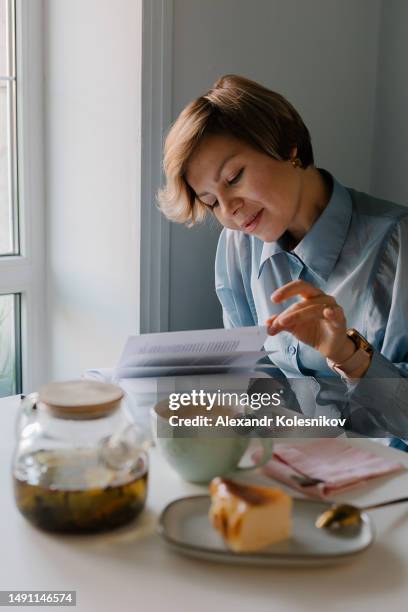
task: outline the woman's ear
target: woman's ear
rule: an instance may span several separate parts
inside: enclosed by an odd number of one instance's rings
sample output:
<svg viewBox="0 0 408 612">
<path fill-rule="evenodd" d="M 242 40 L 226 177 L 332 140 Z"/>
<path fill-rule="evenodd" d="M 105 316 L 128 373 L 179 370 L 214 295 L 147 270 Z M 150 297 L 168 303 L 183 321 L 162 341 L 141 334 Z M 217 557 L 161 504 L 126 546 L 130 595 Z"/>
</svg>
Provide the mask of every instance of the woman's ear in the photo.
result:
<svg viewBox="0 0 408 612">
<path fill-rule="evenodd" d="M 291 163 L 294 168 L 303 168 L 303 165 L 301 160 L 297 155 L 297 148 L 296 146 L 291 149 L 290 160 Z"/>
<path fill-rule="evenodd" d="M 297 146 L 295 146 L 291 148 L 290 155 L 290 160 L 294 160 L 297 156 L 298 153 Z"/>
</svg>

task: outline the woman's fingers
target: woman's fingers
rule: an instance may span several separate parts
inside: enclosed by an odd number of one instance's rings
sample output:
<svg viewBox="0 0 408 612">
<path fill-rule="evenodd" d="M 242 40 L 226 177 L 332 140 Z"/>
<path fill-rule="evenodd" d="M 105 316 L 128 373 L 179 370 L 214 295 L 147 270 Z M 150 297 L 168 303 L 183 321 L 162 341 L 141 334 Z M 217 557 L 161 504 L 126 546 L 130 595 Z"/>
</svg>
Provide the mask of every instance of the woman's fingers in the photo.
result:
<svg viewBox="0 0 408 612">
<path fill-rule="evenodd" d="M 340 306 L 336 305 L 337 306 L 330 306 L 326 307 L 323 311 L 323 316 L 335 327 L 341 328 L 346 326 L 346 321 L 343 310 Z"/>
<path fill-rule="evenodd" d="M 291 332 L 301 339 L 314 336 L 314 324 L 323 321 L 328 324 L 327 330 L 335 328 L 341 329 L 346 327 L 346 321 L 343 310 L 332 296 L 328 295 L 304 280 L 298 280 L 290 282 L 276 290 L 271 296 L 271 300 L 278 304 L 292 297 L 299 296 L 301 299 L 287 308 L 282 312 L 271 316 L 266 322 L 269 335 L 275 335 L 284 330 Z M 320 332 L 324 332 L 324 326 Z"/>
<path fill-rule="evenodd" d="M 289 330 L 294 327 L 318 319 L 324 319 L 335 327 L 341 327 L 345 321 L 343 312 L 341 307 L 318 303 L 310 304 L 307 302 L 302 302 L 303 306 L 293 310 L 288 309 L 278 316 L 276 316 L 270 325 L 271 331 L 279 332 L 285 329 Z"/>
<path fill-rule="evenodd" d="M 271 300 L 277 303 L 281 302 L 291 297 L 299 295 L 304 298 L 312 298 L 325 295 L 321 290 L 315 287 L 311 284 L 303 280 L 296 280 L 288 283 L 273 292 L 271 296 Z"/>
<path fill-rule="evenodd" d="M 281 318 L 310 306 L 316 304 L 321 306 L 325 305 L 328 307 L 338 307 L 338 306 L 334 299 L 330 296 L 323 294 L 319 295 L 319 296 L 305 300 L 302 300 L 293 304 L 280 313 L 272 315 L 266 322 L 267 325 L 271 325 L 277 318 L 281 319 Z"/>
<path fill-rule="evenodd" d="M 277 318 L 278 314 L 274 314 L 265 321 L 265 325 L 268 327 L 270 327 L 273 323 L 273 321 Z"/>
<path fill-rule="evenodd" d="M 284 316 L 287 314 L 300 310 L 310 305 L 318 304 L 323 305 L 330 307 L 337 307 L 337 303 L 333 297 L 325 294 L 321 294 L 316 297 L 305 299 L 300 300 L 289 306 L 285 310 L 278 314 L 274 315 L 274 318 Z"/>
<path fill-rule="evenodd" d="M 326 304 L 311 304 L 313 305 L 308 305 L 301 309 L 291 312 L 285 313 L 280 316 L 278 321 L 281 325 L 290 327 L 315 319 L 319 318 L 323 318 L 323 311 L 328 308 Z"/>
</svg>

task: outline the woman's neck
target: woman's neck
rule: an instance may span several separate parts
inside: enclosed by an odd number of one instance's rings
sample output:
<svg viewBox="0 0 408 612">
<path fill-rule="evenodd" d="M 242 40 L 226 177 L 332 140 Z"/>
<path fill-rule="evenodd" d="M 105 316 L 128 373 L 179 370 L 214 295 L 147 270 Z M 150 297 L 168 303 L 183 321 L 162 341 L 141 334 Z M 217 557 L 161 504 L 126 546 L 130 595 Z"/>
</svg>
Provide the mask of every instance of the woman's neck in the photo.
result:
<svg viewBox="0 0 408 612">
<path fill-rule="evenodd" d="M 332 190 L 332 185 L 329 176 L 326 176 L 315 167 L 311 166 L 305 170 L 301 170 L 303 174 L 302 192 L 295 224 L 288 229 L 286 237 L 287 245 L 285 246 L 291 250 L 300 242 L 310 229 L 326 207 L 330 199 Z"/>
</svg>

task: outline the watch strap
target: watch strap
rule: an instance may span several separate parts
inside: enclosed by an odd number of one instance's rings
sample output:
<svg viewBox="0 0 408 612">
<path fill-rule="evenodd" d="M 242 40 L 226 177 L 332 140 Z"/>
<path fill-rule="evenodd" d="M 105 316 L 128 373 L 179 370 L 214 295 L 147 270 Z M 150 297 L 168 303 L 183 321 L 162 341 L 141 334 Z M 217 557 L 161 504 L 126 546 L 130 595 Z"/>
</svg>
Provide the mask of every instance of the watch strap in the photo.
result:
<svg viewBox="0 0 408 612">
<path fill-rule="evenodd" d="M 330 368 L 344 378 L 356 378 L 362 376 L 365 372 L 370 364 L 373 353 L 373 348 L 369 342 L 354 328 L 350 328 L 346 330 L 346 334 L 354 344 L 356 348 L 356 350 L 348 359 L 341 363 L 336 363 L 327 358 L 327 362 Z"/>
</svg>

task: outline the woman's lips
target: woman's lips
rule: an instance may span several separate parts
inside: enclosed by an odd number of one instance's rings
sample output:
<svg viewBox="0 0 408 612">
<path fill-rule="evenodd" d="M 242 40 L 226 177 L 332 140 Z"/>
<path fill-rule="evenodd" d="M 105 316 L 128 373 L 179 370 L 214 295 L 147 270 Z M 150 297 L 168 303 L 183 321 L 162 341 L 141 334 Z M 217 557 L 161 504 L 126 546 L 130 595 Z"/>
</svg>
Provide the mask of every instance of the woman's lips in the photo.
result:
<svg viewBox="0 0 408 612">
<path fill-rule="evenodd" d="M 257 226 L 260 221 L 263 212 L 263 208 L 248 222 L 243 224 L 242 229 L 246 232 L 252 232 Z"/>
</svg>

